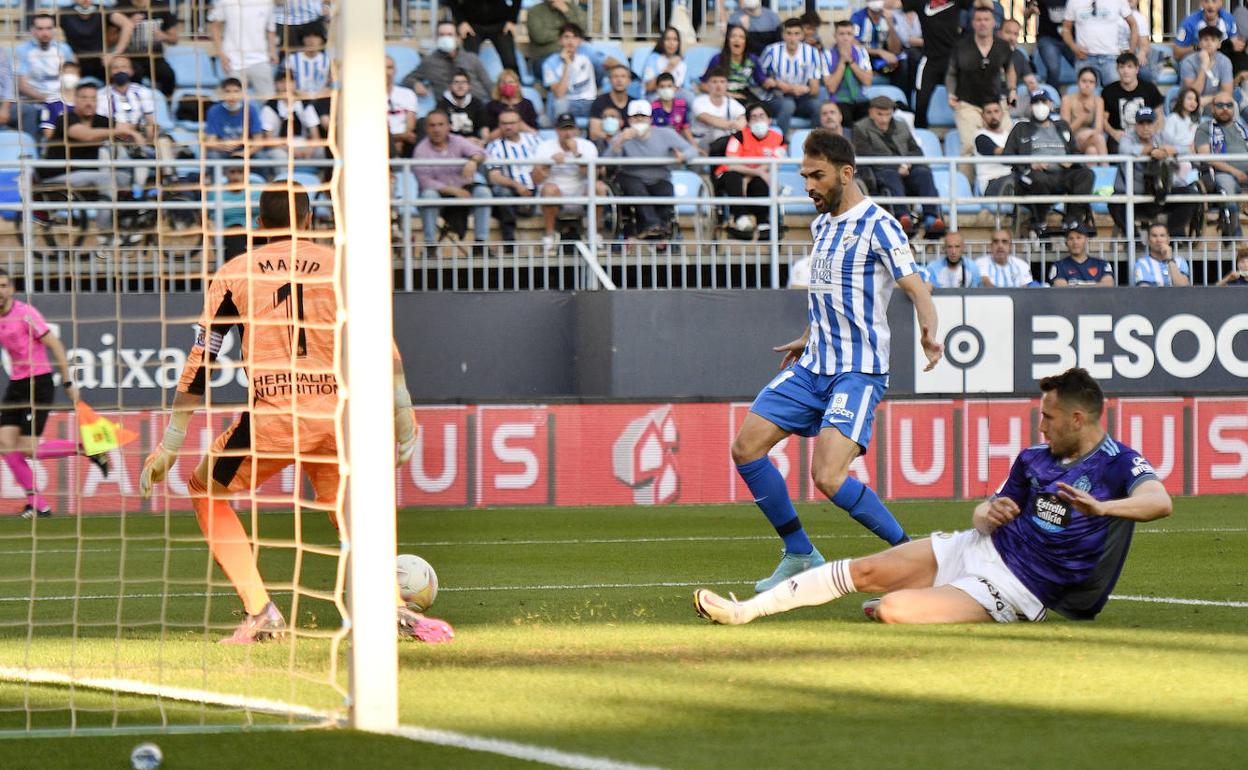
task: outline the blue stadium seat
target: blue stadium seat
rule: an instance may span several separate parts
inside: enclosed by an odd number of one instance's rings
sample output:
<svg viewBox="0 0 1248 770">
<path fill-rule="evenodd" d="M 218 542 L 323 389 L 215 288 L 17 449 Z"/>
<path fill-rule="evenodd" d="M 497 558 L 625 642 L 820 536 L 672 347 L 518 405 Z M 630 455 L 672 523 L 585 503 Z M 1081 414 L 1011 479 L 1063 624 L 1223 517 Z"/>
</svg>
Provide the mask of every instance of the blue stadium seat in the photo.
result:
<svg viewBox="0 0 1248 770">
<path fill-rule="evenodd" d="M 0 169 L 0 203 L 9 204 L 20 204 L 22 200 L 21 170 L 14 168 Z M 0 218 L 9 221 L 16 221 L 20 212 L 16 209 L 0 211 Z"/>
<path fill-rule="evenodd" d="M 0 156 L 5 160 L 13 160 L 21 158 L 35 158 L 39 156 L 38 146 L 33 138 L 23 131 L 0 129 Z"/>
<path fill-rule="evenodd" d="M 950 130 L 945 134 L 943 143 L 945 157 L 958 157 L 961 153 L 961 146 L 960 131 L 955 128 Z"/>
<path fill-rule="evenodd" d="M 797 171 L 782 168 L 779 172 L 777 180 L 782 190 L 787 187 L 788 191 L 783 194 L 794 196 L 803 196 L 805 188 L 805 182 Z M 808 200 L 800 203 L 783 205 L 783 211 L 784 215 L 807 214 L 813 215 L 817 213 L 813 203 Z"/>
<path fill-rule="evenodd" d="M 712 46 L 692 46 L 685 51 L 685 58 L 687 69 L 687 77 L 686 86 L 700 81 L 707 69 L 711 60 L 720 52 L 719 48 Z"/>
<path fill-rule="evenodd" d="M 543 97 L 533 86 L 522 86 L 521 91 L 522 97 L 528 100 L 532 103 L 539 118 L 539 120 L 543 120 L 545 116 L 545 106 Z"/>
<path fill-rule="evenodd" d="M 547 128 L 543 128 L 538 130 L 537 134 L 540 141 L 544 141 L 557 139 L 557 133 L 555 129 Z"/>
<path fill-rule="evenodd" d="M 1178 74 L 1174 68 L 1170 67 L 1164 67 L 1159 70 L 1156 85 L 1160 86 L 1165 85 L 1175 85 L 1179 83 Z M 1164 60 L 1174 61 L 1173 46 L 1169 44 L 1161 43 L 1152 43 L 1153 48 L 1164 50 Z"/>
<path fill-rule="evenodd" d="M 176 123 L 170 110 L 168 102 L 160 91 L 153 89 L 152 90 L 157 125 L 161 130 L 167 133 L 175 129 Z"/>
<path fill-rule="evenodd" d="M 1115 165 L 1108 165 L 1104 166 L 1095 166 L 1091 168 L 1094 174 L 1093 192 L 1106 187 L 1113 188 L 1118 174 L 1118 167 Z M 1107 214 L 1109 210 L 1107 203 L 1097 202 L 1091 203 L 1091 210 L 1096 213 Z"/>
<path fill-rule="evenodd" d="M 394 60 L 396 69 L 395 82 L 399 83 L 421 63 L 421 56 L 417 50 L 411 47 L 403 45 L 388 45 L 385 50 L 387 56 Z"/>
<path fill-rule="evenodd" d="M 1172 88 L 1166 92 L 1164 99 L 1163 108 L 1166 115 L 1169 115 L 1173 110 L 1174 105 L 1177 100 L 1178 93 L 1182 89 Z"/>
<path fill-rule="evenodd" d="M 800 129 L 791 131 L 789 141 L 789 149 L 788 153 L 789 157 L 796 159 L 800 161 L 804 156 L 803 146 L 812 129 Z"/>
<path fill-rule="evenodd" d="M 653 50 L 653 47 L 645 44 L 640 44 L 634 49 L 631 57 L 628 63 L 633 73 L 639 78 L 643 77 L 643 72 L 646 59 Z"/>
<path fill-rule="evenodd" d="M 215 88 L 220 84 L 221 77 L 215 62 L 205 49 L 192 45 L 165 46 L 164 52 L 165 58 L 174 72 L 177 84 L 184 88 L 204 87 Z"/>
<path fill-rule="evenodd" d="M 588 42 L 589 47 L 601 53 L 606 57 L 611 57 L 627 65 L 631 60 L 618 43 L 611 41 L 606 41 L 594 40 Z"/>
<path fill-rule="evenodd" d="M 934 168 L 932 174 L 938 194 L 944 197 L 949 195 L 950 189 L 950 176 L 948 168 Z M 960 198 L 973 199 L 974 194 L 968 181 L 961 173 L 954 172 L 953 177 L 955 194 Z M 973 215 L 981 211 L 982 205 L 972 201 L 958 203 L 957 210 L 959 215 Z M 942 205 L 941 209 L 948 216 L 949 210 L 947 205 Z"/>
<path fill-rule="evenodd" d="M 928 125 L 932 127 L 951 127 L 955 126 L 954 114 L 948 102 L 947 88 L 943 85 L 939 85 L 933 91 L 928 107 Z"/>
<path fill-rule="evenodd" d="M 943 155 L 940 141 L 933 131 L 926 129 L 915 128 L 913 133 L 923 152 L 926 157 L 939 158 Z"/>
<path fill-rule="evenodd" d="M 868 100 L 877 96 L 885 96 L 891 99 L 898 104 L 905 105 L 909 103 L 905 93 L 896 86 L 885 84 L 867 86 L 864 93 Z"/>
<path fill-rule="evenodd" d="M 533 86 L 536 81 L 533 73 L 532 73 L 528 59 L 521 51 L 517 50 L 516 58 L 522 85 Z"/>
<path fill-rule="evenodd" d="M 675 197 L 689 203 L 677 203 L 676 210 L 677 215 L 694 215 L 698 213 L 697 199 L 706 197 L 706 184 L 703 178 L 695 172 L 683 169 L 674 169 L 671 178 Z"/>
<path fill-rule="evenodd" d="M 216 98 L 210 89 L 202 88 L 180 87 L 174 91 L 171 102 L 172 105 L 179 105 L 184 101 L 203 101 L 203 113 L 206 114 L 208 107 Z M 177 120 L 177 125 L 192 131 L 199 131 L 203 124 L 199 121 Z"/>
<path fill-rule="evenodd" d="M 482 44 L 478 50 L 478 55 L 491 81 L 496 82 L 504 67 L 500 54 L 495 48 L 492 42 L 487 41 Z"/>
<path fill-rule="evenodd" d="M 1057 112 L 1060 107 L 1061 101 L 1061 96 L 1056 87 L 1047 83 L 1041 83 L 1039 87 L 1048 94 L 1053 104 L 1053 111 Z"/>
</svg>

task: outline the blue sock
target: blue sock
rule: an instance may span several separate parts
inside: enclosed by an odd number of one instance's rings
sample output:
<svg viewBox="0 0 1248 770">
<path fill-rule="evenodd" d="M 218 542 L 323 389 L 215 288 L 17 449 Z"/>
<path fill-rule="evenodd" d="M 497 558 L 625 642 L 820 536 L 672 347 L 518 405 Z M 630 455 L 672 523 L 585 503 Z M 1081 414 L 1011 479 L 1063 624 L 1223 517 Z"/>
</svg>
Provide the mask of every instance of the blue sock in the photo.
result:
<svg viewBox="0 0 1248 770">
<path fill-rule="evenodd" d="M 857 521 L 892 546 L 909 540 L 901 526 L 881 501 L 873 490 L 852 476 L 848 476 L 837 492 L 831 499 L 832 503 L 845 510 Z"/>
<path fill-rule="evenodd" d="M 752 462 L 736 466 L 738 472 L 754 496 L 756 503 L 782 538 L 786 553 L 808 554 L 813 551 L 813 545 L 804 531 L 790 497 L 784 479 L 768 457 L 765 456 Z"/>
</svg>

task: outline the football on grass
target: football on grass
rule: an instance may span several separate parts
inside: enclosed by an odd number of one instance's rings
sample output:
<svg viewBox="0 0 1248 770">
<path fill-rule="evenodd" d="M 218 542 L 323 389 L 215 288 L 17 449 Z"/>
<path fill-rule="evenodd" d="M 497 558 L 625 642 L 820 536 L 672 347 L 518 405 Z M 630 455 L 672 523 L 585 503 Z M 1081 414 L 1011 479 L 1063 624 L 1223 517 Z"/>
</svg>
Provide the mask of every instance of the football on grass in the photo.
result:
<svg viewBox="0 0 1248 770">
<path fill-rule="evenodd" d="M 416 555 L 402 554 L 397 557 L 397 577 L 401 598 L 415 611 L 425 611 L 434 603 L 438 589 L 438 579 L 433 567 L 424 559 Z"/>
</svg>

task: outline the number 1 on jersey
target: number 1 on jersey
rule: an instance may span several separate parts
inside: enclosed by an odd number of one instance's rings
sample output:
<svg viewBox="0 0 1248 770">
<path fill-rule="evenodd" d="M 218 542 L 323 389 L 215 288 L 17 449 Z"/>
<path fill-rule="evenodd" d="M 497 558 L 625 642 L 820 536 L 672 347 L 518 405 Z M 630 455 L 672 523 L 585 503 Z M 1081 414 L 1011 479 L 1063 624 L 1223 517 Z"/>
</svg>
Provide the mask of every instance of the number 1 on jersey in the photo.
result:
<svg viewBox="0 0 1248 770">
<path fill-rule="evenodd" d="M 294 284 L 295 305 L 293 315 L 290 302 L 292 293 L 292 283 L 286 283 L 279 287 L 274 296 L 274 307 L 285 303 L 287 307 L 287 316 L 299 325 L 297 346 L 295 350 L 296 357 L 305 357 L 307 353 L 307 345 L 306 330 L 302 325 L 305 317 L 304 310 L 304 288 L 302 284 Z M 291 336 L 291 345 L 295 347 L 294 325 L 292 323 Z"/>
</svg>

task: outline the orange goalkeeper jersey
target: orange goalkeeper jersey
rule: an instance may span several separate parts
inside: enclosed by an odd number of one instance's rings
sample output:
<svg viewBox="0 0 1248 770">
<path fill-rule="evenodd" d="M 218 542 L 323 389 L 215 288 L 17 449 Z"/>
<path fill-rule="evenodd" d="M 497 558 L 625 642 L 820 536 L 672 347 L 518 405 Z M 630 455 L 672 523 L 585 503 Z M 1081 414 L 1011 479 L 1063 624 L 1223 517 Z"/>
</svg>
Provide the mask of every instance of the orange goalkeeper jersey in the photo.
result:
<svg viewBox="0 0 1248 770">
<path fill-rule="evenodd" d="M 313 242 L 283 240 L 258 247 L 227 262 L 211 280 L 196 337 L 178 385 L 178 390 L 202 396 L 226 334 L 237 326 L 241 343 L 240 358 L 247 372 L 253 449 L 272 452 L 310 452 L 324 447 L 335 435 L 339 385 L 335 371 L 338 304 L 335 274 L 335 251 Z"/>
</svg>

